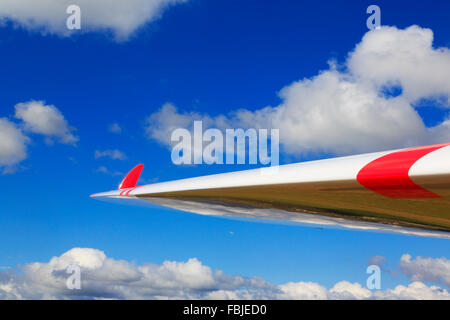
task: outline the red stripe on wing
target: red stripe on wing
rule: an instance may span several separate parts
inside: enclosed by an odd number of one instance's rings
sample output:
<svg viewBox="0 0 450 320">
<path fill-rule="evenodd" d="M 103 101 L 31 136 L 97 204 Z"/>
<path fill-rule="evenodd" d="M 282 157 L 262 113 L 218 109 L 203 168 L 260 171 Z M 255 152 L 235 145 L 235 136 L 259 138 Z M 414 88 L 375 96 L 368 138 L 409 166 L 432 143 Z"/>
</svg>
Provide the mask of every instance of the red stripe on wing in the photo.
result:
<svg viewBox="0 0 450 320">
<path fill-rule="evenodd" d="M 409 171 L 414 163 L 424 156 L 440 148 L 450 145 L 450 143 L 433 145 L 423 147 L 411 148 L 391 153 L 374 160 L 362 168 L 357 175 L 357 181 L 362 185 L 367 188 L 384 196 L 391 198 L 439 198 L 442 197 L 416 184 L 409 176 Z"/>
</svg>

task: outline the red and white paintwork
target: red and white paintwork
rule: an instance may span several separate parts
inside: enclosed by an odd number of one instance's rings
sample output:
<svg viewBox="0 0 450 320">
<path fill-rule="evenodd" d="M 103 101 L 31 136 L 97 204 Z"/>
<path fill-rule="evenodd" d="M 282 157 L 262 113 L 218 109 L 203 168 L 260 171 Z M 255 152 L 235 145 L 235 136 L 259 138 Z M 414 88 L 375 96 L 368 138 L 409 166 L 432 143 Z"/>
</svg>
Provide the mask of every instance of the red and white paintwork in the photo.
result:
<svg viewBox="0 0 450 320">
<path fill-rule="evenodd" d="M 299 183 L 339 181 L 357 181 L 364 187 L 389 198 L 439 198 L 440 196 L 415 183 L 414 179 L 421 176 L 440 175 L 450 175 L 450 143 L 373 153 L 306 162 L 242 171 L 191 178 L 140 186 L 135 186 L 143 167 L 142 163 L 136 167 L 125 177 L 118 190 L 94 194 L 90 197 L 131 197 L 136 195 L 208 189 Z"/>
</svg>

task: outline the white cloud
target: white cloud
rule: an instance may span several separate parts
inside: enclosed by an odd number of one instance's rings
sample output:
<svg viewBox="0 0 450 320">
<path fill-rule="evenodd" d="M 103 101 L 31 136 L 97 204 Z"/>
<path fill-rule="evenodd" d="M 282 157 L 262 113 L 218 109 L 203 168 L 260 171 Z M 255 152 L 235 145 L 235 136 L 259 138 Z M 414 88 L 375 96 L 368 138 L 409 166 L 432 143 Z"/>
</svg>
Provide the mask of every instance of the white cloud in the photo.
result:
<svg viewBox="0 0 450 320">
<path fill-rule="evenodd" d="M 178 112 L 173 105 L 167 104 L 148 118 L 146 129 L 149 137 L 167 146 L 173 128 L 183 127 L 189 129 L 194 120 L 204 119 L 204 126 L 222 128 L 280 128 L 280 142 L 285 152 L 294 155 L 309 153 L 330 153 L 339 155 L 450 141 L 450 120 L 445 119 L 435 127 L 427 128 L 412 103 L 422 98 L 432 99 L 439 97 L 439 103 L 450 97 L 450 61 L 448 48 L 432 49 L 432 31 L 414 26 L 403 30 L 392 27 L 383 27 L 378 30 L 369 31 L 355 48 L 342 68 L 338 68 L 332 62 L 329 69 L 320 72 L 314 77 L 297 81 L 283 88 L 279 93 L 282 103 L 275 107 L 268 106 L 254 111 L 239 109 L 226 115 L 212 116 L 189 112 Z M 402 93 L 394 97 L 384 94 L 382 89 L 398 85 L 403 88 Z"/>
<path fill-rule="evenodd" d="M 172 142 L 171 139 L 172 132 L 176 129 L 181 128 L 186 128 L 193 134 L 193 129 L 194 121 L 201 120 L 203 129 L 204 130 L 211 127 L 218 127 L 220 124 L 224 128 L 220 120 L 225 118 L 221 116 L 214 118 L 194 112 L 190 112 L 180 113 L 172 103 L 165 103 L 158 111 L 150 115 L 146 120 L 145 125 L 145 129 L 147 137 L 156 141 L 164 146 L 170 148 L 176 144 L 176 142 Z M 192 154 L 198 152 L 203 153 L 203 145 L 196 145 L 193 138 L 190 145 L 191 150 L 183 150 Z"/>
<path fill-rule="evenodd" d="M 0 118 L 0 168 L 3 174 L 14 173 L 18 168 L 18 164 L 22 161 L 27 158 L 27 145 L 31 140 L 25 133 L 36 133 L 46 136 L 46 143 L 53 144 L 53 140 L 56 139 L 61 143 L 74 144 L 79 140 L 72 132 L 74 129 L 70 127 L 61 112 L 54 105 L 46 105 L 41 101 L 28 101 L 30 102 L 20 103 L 15 106 L 15 118 L 21 120 L 20 124 L 11 121 L 6 118 Z"/>
<path fill-rule="evenodd" d="M 322 300 L 327 299 L 327 290 L 325 287 L 313 282 L 290 282 L 285 284 L 280 285 L 279 288 L 282 291 L 276 297 L 280 299 L 305 300 Z"/>
<path fill-rule="evenodd" d="M 202 120 L 205 127 L 216 125 L 216 121 L 208 116 L 193 112 L 180 113 L 172 103 L 165 103 L 158 111 L 150 115 L 146 120 L 146 124 L 145 129 L 147 137 L 156 141 L 166 146 L 171 146 L 171 135 L 174 130 L 178 128 L 187 128 L 192 130 L 193 122 L 197 120 Z"/>
<path fill-rule="evenodd" d="M 60 143 L 71 144 L 75 144 L 79 139 L 72 133 L 74 128 L 70 127 L 63 115 L 54 105 L 45 105 L 43 101 L 28 101 L 30 102 L 20 103 L 15 106 L 15 117 L 23 121 L 25 130 L 34 133 L 41 134 L 47 137 L 46 142 L 53 143 L 53 139 L 56 138 Z"/>
<path fill-rule="evenodd" d="M 412 26 L 403 30 L 392 27 L 384 27 L 374 32 L 368 32 L 349 58 L 348 65 L 351 72 L 355 75 L 369 81 L 373 81 L 379 86 L 391 83 L 397 83 L 401 85 L 404 91 L 403 95 L 408 101 L 413 102 L 420 98 L 445 94 L 450 95 L 450 48 L 439 48 L 435 49 L 432 47 L 433 33 L 431 29 L 423 28 L 416 26 Z"/>
<path fill-rule="evenodd" d="M 0 271 L 0 299 L 106 298 L 123 299 L 450 299 L 450 294 L 447 290 L 434 286 L 428 286 L 421 282 L 414 282 L 406 286 L 400 285 L 392 289 L 373 291 L 364 288 L 359 284 L 341 280 L 330 289 L 314 282 L 291 282 L 279 285 L 275 285 L 259 277 L 247 277 L 227 274 L 220 270 L 213 270 L 194 257 L 185 262 L 165 261 L 161 264 L 147 263 L 141 265 L 107 257 L 101 250 L 86 248 L 74 248 L 59 256 L 54 257 L 48 262 L 38 262 L 26 264 L 21 268 L 22 272 Z M 66 272 L 68 265 L 78 265 L 81 269 L 81 290 L 67 290 L 66 281 L 69 276 Z"/>
<path fill-rule="evenodd" d="M 3 168 L 3 173 L 11 172 L 12 168 L 17 164 L 23 160 L 27 158 L 27 143 L 29 142 L 29 138 L 25 136 L 19 128 L 12 122 L 5 118 L 0 118 L 0 168 Z"/>
<path fill-rule="evenodd" d="M 404 254 L 401 258 L 399 267 L 403 273 L 409 277 L 414 281 L 418 281 L 433 282 L 438 284 L 443 283 L 449 287 L 450 287 L 450 260 L 443 257 L 442 258 L 418 257 L 413 261 L 410 254 Z"/>
<path fill-rule="evenodd" d="M 329 294 L 329 298 L 334 299 L 344 300 L 353 299 L 359 300 L 372 298 L 373 294 L 371 291 L 366 288 L 362 287 L 359 283 L 351 283 L 347 281 L 342 281 L 337 283 L 330 289 Z"/>
<path fill-rule="evenodd" d="M 437 286 L 428 286 L 421 282 L 414 282 L 406 286 L 401 285 L 397 286 L 393 289 L 388 289 L 384 291 L 378 291 L 373 293 L 373 298 L 376 299 L 404 300 L 450 300 L 450 294 L 447 289 L 443 289 Z"/>
<path fill-rule="evenodd" d="M 109 132 L 118 134 L 122 133 L 122 129 L 120 125 L 117 123 L 113 123 L 108 126 L 108 130 Z"/>
<path fill-rule="evenodd" d="M 234 289 L 256 280 L 225 274 L 219 270 L 215 272 L 194 258 L 184 262 L 166 261 L 161 264 L 147 263 L 139 266 L 122 260 L 115 260 L 107 257 L 102 251 L 88 248 L 75 248 L 58 257 L 54 257 L 47 263 L 31 263 L 22 267 L 23 277 L 19 279 L 9 279 L 3 280 L 3 287 L 8 287 L 8 293 L 15 292 L 20 296 L 28 298 L 41 298 L 45 294 L 58 298 L 64 297 L 113 298 L 179 298 L 200 297 L 206 292 L 221 289 L 225 290 Z M 81 266 L 82 289 L 79 291 L 66 289 L 66 268 L 73 264 Z"/>
<path fill-rule="evenodd" d="M 381 96 L 370 86 L 352 80 L 335 70 L 328 70 L 311 79 L 307 79 L 296 82 L 282 89 L 279 96 L 283 99 L 283 104 L 272 110 L 272 127 L 280 128 L 280 138 L 287 152 L 294 154 L 304 151 L 321 152 L 329 152 L 337 154 L 345 154 L 405 146 L 426 141 L 426 129 L 419 115 L 402 97 L 387 99 Z M 254 121 L 258 118 L 253 115 Z"/>
<path fill-rule="evenodd" d="M 158 19 L 161 15 L 164 9 L 171 5 L 188 1 L 186 0 L 129 0 L 125 1 L 117 0 L 79 0 L 75 2 L 81 9 L 81 32 L 102 32 L 107 31 L 112 32 L 117 40 L 125 40 L 140 27 L 147 23 Z M 75 3 L 71 0 L 2 0 L 0 3 L 0 18 L 9 20 L 26 29 L 40 31 L 44 33 L 51 33 L 63 36 L 70 36 L 73 32 L 66 28 L 66 21 L 69 15 L 65 13 L 68 6 Z"/>
<path fill-rule="evenodd" d="M 108 149 L 109 150 L 99 151 L 101 150 L 96 150 L 94 154 L 95 159 L 106 157 L 110 158 L 114 160 L 124 160 L 127 158 L 125 154 L 121 151 L 116 149 L 112 150 Z"/>
</svg>

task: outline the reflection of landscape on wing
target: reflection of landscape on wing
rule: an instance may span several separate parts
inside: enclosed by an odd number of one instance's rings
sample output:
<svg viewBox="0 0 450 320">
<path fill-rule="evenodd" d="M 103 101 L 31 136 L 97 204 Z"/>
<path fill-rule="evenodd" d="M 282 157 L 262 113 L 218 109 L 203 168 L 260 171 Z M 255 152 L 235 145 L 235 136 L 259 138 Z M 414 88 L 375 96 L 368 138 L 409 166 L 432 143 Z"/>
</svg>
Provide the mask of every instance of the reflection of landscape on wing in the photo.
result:
<svg viewBox="0 0 450 320">
<path fill-rule="evenodd" d="M 250 221 L 256 221 L 253 219 L 269 219 L 267 220 L 260 220 L 260 222 L 267 222 L 268 220 L 277 223 L 285 221 L 308 226 L 315 225 L 319 227 L 355 229 L 367 231 L 401 233 L 399 234 L 442 238 L 446 238 L 450 239 L 450 233 L 443 231 L 436 231 L 392 225 L 346 219 L 321 215 L 316 215 L 307 213 L 286 211 L 275 209 L 267 209 L 252 207 L 246 207 L 237 205 L 231 206 L 225 203 L 206 201 L 182 200 L 152 197 L 144 199 L 150 202 L 178 210 L 205 215 L 220 216 L 231 218 L 250 218 Z"/>
</svg>

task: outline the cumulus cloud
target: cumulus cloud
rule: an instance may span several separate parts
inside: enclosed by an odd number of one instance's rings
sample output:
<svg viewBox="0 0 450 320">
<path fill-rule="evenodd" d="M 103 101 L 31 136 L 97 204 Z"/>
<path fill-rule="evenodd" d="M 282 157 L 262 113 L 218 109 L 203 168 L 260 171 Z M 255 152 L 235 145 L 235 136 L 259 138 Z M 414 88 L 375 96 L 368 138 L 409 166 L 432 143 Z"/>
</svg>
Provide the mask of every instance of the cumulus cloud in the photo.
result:
<svg viewBox="0 0 450 320">
<path fill-rule="evenodd" d="M 99 0 L 79 0 L 75 2 L 81 8 L 81 32 L 111 32 L 117 40 L 125 40 L 140 27 L 159 18 L 164 10 L 171 5 L 185 2 L 188 0 L 133 0 L 121 1 Z M 14 23 L 26 29 L 61 35 L 62 36 L 70 36 L 73 32 L 66 27 L 66 21 L 69 16 L 66 12 L 67 8 L 74 3 L 72 0 L 43 0 L 39 1 L 31 0 L 2 0 L 0 3 L 0 18 Z"/>
<path fill-rule="evenodd" d="M 150 115 L 146 120 L 145 130 L 147 137 L 167 146 L 171 146 L 171 135 L 174 130 L 178 128 L 185 128 L 192 131 L 194 121 L 199 120 L 203 121 L 204 127 L 209 127 L 217 125 L 217 122 L 212 118 L 207 115 L 194 112 L 179 112 L 177 108 L 171 103 L 165 103 L 158 111 Z"/>
<path fill-rule="evenodd" d="M 15 106 L 15 118 L 20 121 L 14 122 L 4 117 L 0 119 L 0 169 L 3 174 L 14 173 L 18 168 L 18 164 L 27 158 L 27 146 L 31 141 L 27 134 L 34 133 L 44 135 L 47 144 L 53 144 L 56 138 L 60 143 L 71 144 L 75 144 L 79 139 L 72 133 L 74 128 L 70 127 L 61 112 L 54 105 L 45 105 L 43 101 L 28 101 L 30 102 L 20 103 Z"/>
<path fill-rule="evenodd" d="M 53 139 L 57 139 L 61 143 L 70 144 L 74 144 L 78 141 L 78 137 L 73 134 L 74 128 L 70 127 L 63 115 L 54 105 L 45 105 L 44 101 L 28 101 L 30 102 L 20 103 L 15 106 L 15 117 L 23 121 L 25 131 L 41 134 L 47 137 L 46 142 L 53 143 Z"/>
<path fill-rule="evenodd" d="M 29 138 L 23 134 L 21 130 L 12 122 L 5 118 L 0 118 L 0 168 L 3 168 L 3 173 L 7 173 L 11 171 L 16 164 L 27 158 L 27 143 L 29 142 Z"/>
<path fill-rule="evenodd" d="M 433 48 L 433 33 L 431 29 L 412 26 L 404 30 L 386 26 L 375 32 L 368 32 L 361 42 L 351 54 L 348 61 L 348 67 L 353 74 L 366 80 L 375 82 L 379 87 L 388 84 L 399 84 L 403 90 L 403 95 L 408 101 L 413 102 L 421 98 L 444 95 L 450 95 L 450 48 Z"/>
<path fill-rule="evenodd" d="M 388 289 L 384 291 L 374 292 L 372 297 L 375 299 L 406 300 L 450 300 L 450 294 L 447 289 L 443 289 L 437 286 L 428 286 L 421 282 L 417 281 L 409 284 L 408 286 L 399 285 L 392 289 Z"/>
<path fill-rule="evenodd" d="M 281 104 L 274 107 L 270 106 L 252 111 L 243 109 L 233 111 L 229 114 L 215 116 L 190 112 L 179 112 L 172 104 L 166 104 L 147 119 L 146 129 L 148 137 L 166 145 L 174 128 L 182 127 L 189 129 L 194 120 L 204 119 L 204 127 L 231 128 L 278 128 L 280 132 L 280 142 L 284 151 L 292 155 L 301 155 L 307 153 L 329 153 L 340 155 L 450 141 L 450 121 L 447 117 L 434 127 L 426 127 L 414 104 L 422 98 L 430 99 L 442 108 L 442 101 L 448 101 L 450 94 L 450 61 L 448 48 L 433 49 L 432 44 L 432 30 L 413 26 L 408 28 L 384 27 L 368 32 L 352 52 L 342 67 L 330 62 L 330 68 L 319 72 L 316 76 L 299 80 L 281 89 L 279 95 L 282 100 Z M 398 87 L 402 89 L 399 95 L 385 94 L 391 89 Z"/>
<path fill-rule="evenodd" d="M 450 260 L 443 257 L 442 258 L 418 257 L 414 260 L 410 254 L 405 254 L 401 257 L 399 267 L 403 273 L 409 277 L 414 281 L 421 281 L 437 283 L 443 283 L 449 287 L 450 287 Z"/>
<path fill-rule="evenodd" d="M 146 299 L 450 299 L 450 294 L 447 290 L 434 286 L 429 286 L 417 281 L 405 286 L 400 285 L 392 289 L 371 291 L 356 283 L 341 280 L 330 289 L 314 282 L 291 282 L 279 285 L 273 284 L 259 277 L 249 277 L 227 274 L 220 270 L 213 270 L 194 257 L 184 262 L 172 261 L 165 261 L 161 264 L 147 263 L 141 265 L 107 257 L 103 251 L 89 248 L 74 248 L 61 255 L 54 257 L 48 262 L 35 262 L 24 265 L 19 273 L 8 270 L 0 273 L 0 299 L 60 299 L 81 298 Z M 66 283 L 69 275 L 66 270 L 71 265 L 79 266 L 81 273 L 81 289 L 68 289 Z"/>
<path fill-rule="evenodd" d="M 329 291 L 329 295 L 331 299 L 343 300 L 356 299 L 356 300 L 369 299 L 373 297 L 373 292 L 363 287 L 358 283 L 351 283 L 347 281 L 342 281 L 335 284 Z"/>
<path fill-rule="evenodd" d="M 194 112 L 179 112 L 176 106 L 171 103 L 165 103 L 159 110 L 148 117 L 145 122 L 145 131 L 148 138 L 156 141 L 160 144 L 169 148 L 169 149 L 177 143 L 177 141 L 171 141 L 173 131 L 179 128 L 184 128 L 190 131 L 192 136 L 193 136 L 194 121 L 202 121 L 202 126 L 203 130 L 213 127 L 216 128 L 225 129 L 224 123 L 221 123 L 220 120 L 229 121 L 222 116 L 214 118 L 207 115 Z M 192 139 L 190 145 L 185 145 L 185 148 L 191 148 L 183 151 L 191 154 L 203 154 L 203 145 L 198 145 L 194 143 L 194 139 Z M 233 150 L 225 150 L 225 152 L 231 151 Z"/>
<path fill-rule="evenodd" d="M 142 265 L 136 265 L 126 261 L 109 258 L 102 251 L 88 248 L 75 248 L 57 257 L 53 257 L 48 263 L 31 263 L 22 267 L 23 277 L 3 279 L 0 289 L 0 297 L 3 290 L 9 294 L 17 294 L 17 298 L 23 297 L 30 298 L 43 298 L 51 296 L 55 298 L 70 297 L 105 298 L 126 298 L 131 299 L 148 298 L 152 299 L 175 298 L 200 298 L 210 291 L 235 289 L 245 285 L 256 287 L 263 287 L 267 285 L 262 279 L 254 278 L 250 279 L 226 274 L 219 270 L 215 271 L 194 258 L 184 262 L 166 261 L 161 264 L 146 263 Z M 68 290 L 66 284 L 68 276 L 66 270 L 69 265 L 78 265 L 81 269 L 81 290 Z"/>
<path fill-rule="evenodd" d="M 271 111 L 273 122 L 272 127 L 280 127 L 280 139 L 283 143 L 286 151 L 292 154 L 302 150 L 306 150 L 344 154 L 404 146 L 416 143 L 424 143 L 426 139 L 426 129 L 421 118 L 413 108 L 401 97 L 397 97 L 388 99 L 379 95 L 371 86 L 354 81 L 336 70 L 328 70 L 311 79 L 307 79 L 296 82 L 282 89 L 280 95 L 284 103 Z"/>
<path fill-rule="evenodd" d="M 275 296 L 280 299 L 313 300 L 322 300 L 327 299 L 327 289 L 317 283 L 311 282 L 288 282 L 290 283 L 283 284 L 279 286 L 280 293 Z"/>
<path fill-rule="evenodd" d="M 125 154 L 121 151 L 116 149 L 110 150 L 112 149 L 107 149 L 109 150 L 99 151 L 101 150 L 96 150 L 94 154 L 95 159 L 98 159 L 103 157 L 107 157 L 114 160 L 124 160 L 127 158 Z"/>
</svg>

